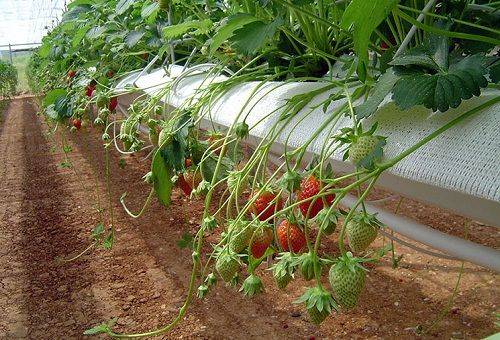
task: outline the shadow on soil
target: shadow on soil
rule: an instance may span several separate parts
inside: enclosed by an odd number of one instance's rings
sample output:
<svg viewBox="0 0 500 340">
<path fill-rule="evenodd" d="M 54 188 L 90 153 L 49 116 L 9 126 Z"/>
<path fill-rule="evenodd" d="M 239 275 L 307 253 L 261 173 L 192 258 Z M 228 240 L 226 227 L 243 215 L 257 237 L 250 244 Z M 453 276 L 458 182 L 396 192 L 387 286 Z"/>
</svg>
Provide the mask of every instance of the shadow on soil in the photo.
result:
<svg viewBox="0 0 500 340">
<path fill-rule="evenodd" d="M 56 163 L 49 151 L 49 146 L 44 137 L 44 132 L 39 119 L 34 117 L 35 108 L 30 100 L 25 100 L 22 107 L 23 121 L 22 131 L 24 147 L 25 175 L 23 179 L 23 191 L 26 199 L 22 202 L 24 214 L 20 227 L 23 238 L 22 244 L 25 268 L 28 274 L 30 291 L 24 305 L 25 313 L 30 316 L 30 325 L 29 329 L 31 338 L 44 338 L 45 331 L 51 329 L 50 334 L 60 333 L 61 338 L 79 338 L 88 325 L 89 320 L 97 320 L 101 317 L 95 311 L 90 315 L 83 315 L 83 310 L 92 310 L 95 303 L 91 294 L 86 295 L 85 300 L 81 299 L 81 294 L 92 281 L 85 260 L 69 265 L 58 264 L 55 259 L 66 254 L 81 246 L 77 239 L 78 230 L 72 227 L 71 219 L 76 215 L 71 213 L 72 202 L 68 202 L 70 196 L 64 189 L 62 176 L 57 172 Z"/>
</svg>

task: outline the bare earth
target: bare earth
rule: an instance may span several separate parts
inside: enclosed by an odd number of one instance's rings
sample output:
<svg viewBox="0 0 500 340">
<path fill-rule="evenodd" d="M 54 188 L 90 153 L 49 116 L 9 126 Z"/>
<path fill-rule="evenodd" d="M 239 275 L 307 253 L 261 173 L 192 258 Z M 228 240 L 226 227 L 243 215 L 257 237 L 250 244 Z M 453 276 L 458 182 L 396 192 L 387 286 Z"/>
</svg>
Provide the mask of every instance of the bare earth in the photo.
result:
<svg viewBox="0 0 500 340">
<path fill-rule="evenodd" d="M 118 316 L 118 330 L 127 332 L 146 331 L 167 323 L 174 318 L 184 299 L 191 267 L 190 250 L 178 248 L 177 242 L 186 231 L 195 231 L 203 206 L 201 201 L 189 202 L 176 190 L 172 206 L 167 210 L 155 202 L 145 216 L 137 220 L 128 218 L 117 200 L 123 192 L 128 192 L 127 202 L 136 209 L 140 207 L 150 188 L 140 180 L 148 170 L 149 161 L 141 162 L 139 157 L 125 157 L 125 169 L 119 168 L 119 155 L 111 152 L 111 188 L 118 234 L 115 246 L 111 251 L 98 250 L 76 262 L 61 264 L 54 259 L 76 253 L 88 246 L 90 233 L 97 223 L 95 184 L 96 172 L 100 200 L 104 199 L 105 180 L 103 175 L 104 153 L 98 130 L 88 130 L 71 135 L 70 141 L 73 151 L 70 155 L 77 171 L 59 166 L 65 157 L 60 148 L 53 148 L 54 142 L 46 135 L 47 127 L 35 114 L 35 107 L 28 97 L 12 101 L 0 124 L 0 339 L 80 339 L 84 330 Z M 319 328 L 308 322 L 307 315 L 301 306 L 292 303 L 305 289 L 306 283 L 299 278 L 285 293 L 275 289 L 270 272 L 262 271 L 267 293 L 248 300 L 234 289 L 220 285 L 204 300 L 196 300 L 181 324 L 163 339 L 192 338 L 203 339 L 416 338 L 414 327 L 421 325 L 426 328 L 436 319 L 452 294 L 460 268 L 460 262 L 440 260 L 398 245 L 397 252 L 405 254 L 398 270 L 391 269 L 390 256 L 370 269 L 367 285 L 359 306 L 351 312 L 332 316 Z M 481 338 L 495 333 L 500 290 L 493 272 L 466 263 L 457 299 L 442 322 L 421 338 Z M 400 213 L 444 231 L 463 236 L 466 219 L 405 198 Z M 469 229 L 469 239 L 494 247 L 499 245 L 500 236 L 498 229 L 473 223 Z M 390 194 L 380 190 L 371 198 L 381 198 Z M 399 199 L 395 198 L 385 204 L 392 210 Z M 382 237 L 377 242 L 382 245 Z"/>
</svg>

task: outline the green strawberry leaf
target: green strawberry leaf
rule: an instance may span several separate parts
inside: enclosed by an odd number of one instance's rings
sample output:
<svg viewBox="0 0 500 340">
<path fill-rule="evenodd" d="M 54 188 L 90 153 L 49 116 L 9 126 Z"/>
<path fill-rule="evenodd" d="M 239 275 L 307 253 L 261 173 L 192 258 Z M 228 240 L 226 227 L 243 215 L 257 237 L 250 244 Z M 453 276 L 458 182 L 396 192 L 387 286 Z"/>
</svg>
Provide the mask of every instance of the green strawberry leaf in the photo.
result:
<svg viewBox="0 0 500 340">
<path fill-rule="evenodd" d="M 186 112 L 175 120 L 171 120 L 169 126 L 165 128 L 173 132 L 170 139 L 170 142 L 162 146 L 161 153 L 167 167 L 173 168 L 177 171 L 181 171 L 185 169 L 185 157 L 188 147 L 187 142 L 191 121 L 191 117 L 189 113 Z"/>
<path fill-rule="evenodd" d="M 141 39 L 145 34 L 146 32 L 143 30 L 136 30 L 128 32 L 128 33 L 125 38 L 125 42 L 127 46 L 127 47 L 131 48 L 135 46 Z"/>
<path fill-rule="evenodd" d="M 455 108 L 459 106 L 462 100 L 469 99 L 473 96 L 479 96 L 482 88 L 486 87 L 488 83 L 484 76 L 488 71 L 483 65 L 481 55 L 473 55 L 464 58 L 456 64 L 452 64 L 448 71 L 435 74 L 415 74 L 404 76 L 396 83 L 393 92 L 393 99 L 403 111 L 417 105 L 423 105 L 427 108 L 437 111 L 446 112 L 450 107 Z"/>
<path fill-rule="evenodd" d="M 370 116 L 377 111 L 380 105 L 384 99 L 392 90 L 397 81 L 400 79 L 400 76 L 396 75 L 392 69 L 388 69 L 387 72 L 382 75 L 377 82 L 374 91 L 368 99 L 362 104 L 355 108 L 355 113 L 358 119 L 366 118 Z"/>
<path fill-rule="evenodd" d="M 86 335 L 94 335 L 106 333 L 110 331 L 110 330 L 107 324 L 101 324 L 96 326 L 95 326 L 87 330 L 85 330 L 83 334 Z"/>
<path fill-rule="evenodd" d="M 363 0 L 352 0 L 349 4 L 344 13 L 340 25 L 345 29 L 352 29 L 353 31 L 354 49 L 359 59 L 358 68 L 358 75 L 365 74 L 368 61 L 368 46 L 370 42 L 370 38 L 373 32 L 382 22 L 397 4 L 398 0 L 373 0 L 369 1 Z"/>
<path fill-rule="evenodd" d="M 94 327 L 83 332 L 84 335 L 94 335 L 98 334 L 107 333 L 111 331 L 111 327 L 113 327 L 116 323 L 118 319 L 119 318 L 114 318 L 112 319 L 106 323 L 101 324 Z"/>
<path fill-rule="evenodd" d="M 147 1 L 143 6 L 141 12 L 141 16 L 143 19 L 147 19 L 151 17 L 155 17 L 157 14 L 159 10 L 159 6 L 158 2 L 153 2 L 148 4 Z"/>
<path fill-rule="evenodd" d="M 233 43 L 236 49 L 242 54 L 249 55 L 256 52 L 270 39 L 274 36 L 279 26 L 283 24 L 283 19 L 279 17 L 267 24 L 261 21 L 254 21 L 247 24 L 235 31 L 233 35 L 229 40 Z"/>
<path fill-rule="evenodd" d="M 489 76 L 492 82 L 496 84 L 500 82 L 500 59 L 493 64 L 493 65 L 489 67 Z"/>
<path fill-rule="evenodd" d="M 210 45 L 210 50 L 213 54 L 223 43 L 229 39 L 234 35 L 235 31 L 241 28 L 245 25 L 259 20 L 259 19 L 249 14 L 245 13 L 239 13 L 228 17 L 217 30 L 216 34 L 214 36 Z"/>
<path fill-rule="evenodd" d="M 178 242 L 177 240 L 177 244 L 180 249 L 190 248 L 191 250 L 193 247 L 193 240 L 194 238 L 191 234 L 187 232 L 185 232 L 182 237 Z"/>
<path fill-rule="evenodd" d="M 42 102 L 43 107 L 47 107 L 50 105 L 55 104 L 55 103 L 57 99 L 62 97 L 66 97 L 67 93 L 67 90 L 60 88 L 52 90 L 46 94 Z"/>
<path fill-rule="evenodd" d="M 107 27 L 105 26 L 96 26 L 92 28 L 86 33 L 86 37 L 91 40 L 93 40 L 97 39 L 101 36 L 107 31 Z"/>
<path fill-rule="evenodd" d="M 459 106 L 462 100 L 469 99 L 473 96 L 479 96 L 482 88 L 486 87 L 488 82 L 485 76 L 488 72 L 487 62 L 488 58 L 478 54 L 462 57 L 458 55 L 450 55 L 448 48 L 448 39 L 443 36 L 430 35 L 423 46 L 415 48 L 396 58 L 390 63 L 401 76 L 394 87 L 392 98 L 403 111 L 417 105 L 423 105 L 427 108 L 437 111 L 446 112 L 450 107 L 455 108 Z"/>
<path fill-rule="evenodd" d="M 95 240 L 99 239 L 102 234 L 104 233 L 105 229 L 104 225 L 101 223 L 94 228 L 91 235 Z"/>
<path fill-rule="evenodd" d="M 200 20 L 187 21 L 176 25 L 168 26 L 163 29 L 163 37 L 166 39 L 171 39 L 179 37 L 187 33 L 194 35 L 205 34 L 209 32 L 214 24 L 210 19 Z"/>
<path fill-rule="evenodd" d="M 112 249 L 114 242 L 114 233 L 110 232 L 105 239 L 104 239 L 102 244 L 104 249 L 108 250 Z"/>
<path fill-rule="evenodd" d="M 116 12 L 119 16 L 120 15 L 124 13 L 134 4 L 135 0 L 121 0 L 117 3 L 116 8 Z"/>
<path fill-rule="evenodd" d="M 155 154 L 152 164 L 152 172 L 154 179 L 154 189 L 156 193 L 158 198 L 163 205 L 168 206 L 171 201 L 171 194 L 173 186 L 172 178 L 173 174 L 173 171 L 171 167 L 167 166 L 159 150 Z"/>
</svg>

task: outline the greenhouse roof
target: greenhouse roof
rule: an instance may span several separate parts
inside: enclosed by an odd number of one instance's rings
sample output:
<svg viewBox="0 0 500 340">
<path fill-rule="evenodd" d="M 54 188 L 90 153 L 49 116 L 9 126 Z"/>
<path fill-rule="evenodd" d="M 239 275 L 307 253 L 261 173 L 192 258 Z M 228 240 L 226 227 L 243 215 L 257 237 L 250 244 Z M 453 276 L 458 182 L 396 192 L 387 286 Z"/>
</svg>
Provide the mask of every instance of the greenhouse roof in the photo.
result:
<svg viewBox="0 0 500 340">
<path fill-rule="evenodd" d="M 64 9 L 66 0 L 0 0 L 0 45 L 14 44 L 39 43 L 41 39 L 50 29 L 56 25 Z M 13 49 L 17 49 L 14 45 Z"/>
</svg>

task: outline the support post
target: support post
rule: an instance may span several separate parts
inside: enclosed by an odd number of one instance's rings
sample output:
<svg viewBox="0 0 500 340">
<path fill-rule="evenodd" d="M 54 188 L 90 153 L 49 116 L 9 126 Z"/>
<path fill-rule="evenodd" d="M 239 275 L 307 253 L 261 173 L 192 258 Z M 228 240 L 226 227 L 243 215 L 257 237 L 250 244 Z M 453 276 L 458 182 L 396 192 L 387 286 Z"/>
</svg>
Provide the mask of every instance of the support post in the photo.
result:
<svg viewBox="0 0 500 340">
<path fill-rule="evenodd" d="M 10 63 L 13 64 L 12 48 L 11 44 L 9 42 L 9 53 Z"/>
</svg>

